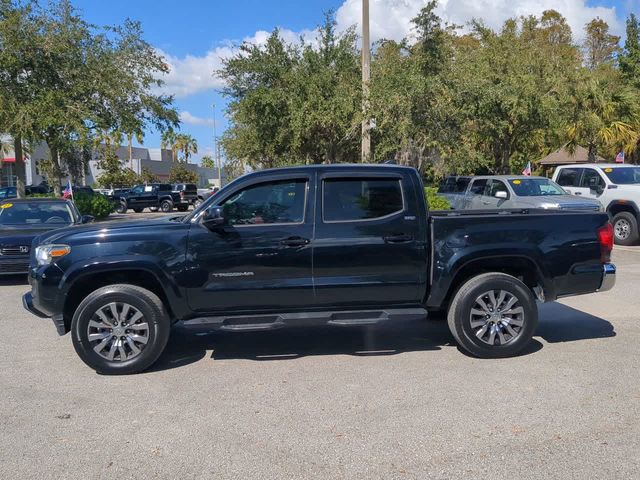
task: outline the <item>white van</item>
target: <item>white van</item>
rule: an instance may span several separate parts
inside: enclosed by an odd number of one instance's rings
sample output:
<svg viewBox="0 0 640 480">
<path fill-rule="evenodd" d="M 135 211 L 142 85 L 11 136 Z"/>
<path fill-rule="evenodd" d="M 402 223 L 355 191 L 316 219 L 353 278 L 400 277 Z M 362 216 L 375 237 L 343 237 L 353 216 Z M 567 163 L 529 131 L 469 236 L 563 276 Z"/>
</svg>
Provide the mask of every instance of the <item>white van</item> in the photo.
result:
<svg viewBox="0 0 640 480">
<path fill-rule="evenodd" d="M 625 245 L 632 245 L 637 243 L 640 236 L 638 229 L 640 210 L 640 166 L 623 164 L 582 164 L 576 165 L 558 166 L 552 179 L 561 186 L 569 193 L 586 198 L 598 199 L 609 214 L 614 228 L 614 236 L 616 244 Z"/>
</svg>

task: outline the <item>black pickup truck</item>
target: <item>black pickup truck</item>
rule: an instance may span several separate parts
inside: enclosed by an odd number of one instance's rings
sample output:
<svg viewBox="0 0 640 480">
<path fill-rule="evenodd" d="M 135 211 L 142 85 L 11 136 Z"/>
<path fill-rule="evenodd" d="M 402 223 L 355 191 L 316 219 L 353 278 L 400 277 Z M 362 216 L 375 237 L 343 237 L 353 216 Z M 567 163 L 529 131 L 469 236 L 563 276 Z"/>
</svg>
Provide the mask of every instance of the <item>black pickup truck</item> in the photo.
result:
<svg viewBox="0 0 640 480">
<path fill-rule="evenodd" d="M 124 213 L 129 209 L 133 209 L 134 212 L 139 213 L 148 208 L 156 210 L 160 210 L 165 213 L 170 213 L 176 205 L 181 204 L 181 197 L 179 192 L 174 192 L 171 184 L 154 183 L 154 184 L 137 185 L 128 190 L 120 191 L 112 196 L 111 199 L 116 205 L 116 211 L 119 213 Z"/>
<path fill-rule="evenodd" d="M 165 349 L 172 324 L 197 325 L 231 331 L 266 330 L 282 327 L 323 324 L 345 326 L 424 318 L 429 310 L 447 310 L 450 329 L 461 348 L 478 357 L 502 357 L 516 354 L 528 344 L 537 326 L 537 302 L 613 288 L 616 267 L 609 263 L 613 237 L 606 213 L 519 210 L 513 211 L 428 212 L 421 180 L 415 169 L 395 166 L 330 165 L 269 170 L 248 174 L 231 183 L 189 215 L 170 219 L 105 223 L 94 226 L 79 226 L 43 235 L 33 243 L 29 281 L 33 290 L 23 296 L 23 306 L 36 315 L 53 320 L 60 335 L 71 331 L 74 348 L 85 363 L 101 373 L 133 373 L 149 367 Z"/>
</svg>

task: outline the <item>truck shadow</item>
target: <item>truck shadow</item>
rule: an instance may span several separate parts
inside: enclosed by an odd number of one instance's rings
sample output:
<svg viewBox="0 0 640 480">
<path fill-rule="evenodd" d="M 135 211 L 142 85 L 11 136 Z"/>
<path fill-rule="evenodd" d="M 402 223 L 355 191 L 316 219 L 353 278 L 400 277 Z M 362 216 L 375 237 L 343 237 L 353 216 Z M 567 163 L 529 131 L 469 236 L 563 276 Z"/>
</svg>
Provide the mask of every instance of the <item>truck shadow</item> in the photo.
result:
<svg viewBox="0 0 640 480">
<path fill-rule="evenodd" d="M 444 318 L 436 317 L 426 321 L 403 321 L 391 324 L 368 327 L 302 327 L 263 332 L 232 333 L 180 327 L 174 328 L 165 352 L 150 371 L 160 371 L 188 365 L 202 359 L 211 351 L 210 359 L 223 360 L 239 359 L 261 361 L 288 360 L 317 355 L 387 356 L 416 351 L 435 351 L 447 347 L 457 347 Z M 540 323 L 533 340 L 520 356 L 535 353 L 544 347 L 535 337 L 540 337 L 550 343 L 575 341 L 616 336 L 613 327 L 608 321 L 566 306 L 554 303 L 540 307 Z"/>
<path fill-rule="evenodd" d="M 613 326 L 609 321 L 556 302 L 540 305 L 539 310 L 539 325 L 535 335 L 550 343 L 568 342 L 591 339 L 614 337 L 616 333 Z"/>
</svg>

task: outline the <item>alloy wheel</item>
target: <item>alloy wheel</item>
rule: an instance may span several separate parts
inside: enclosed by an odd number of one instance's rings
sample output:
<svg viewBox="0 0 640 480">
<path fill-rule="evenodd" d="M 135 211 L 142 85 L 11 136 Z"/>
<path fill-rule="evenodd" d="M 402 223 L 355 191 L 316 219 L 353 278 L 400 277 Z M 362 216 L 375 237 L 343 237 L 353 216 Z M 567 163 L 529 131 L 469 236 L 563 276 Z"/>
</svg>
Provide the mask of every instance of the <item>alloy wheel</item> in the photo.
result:
<svg viewBox="0 0 640 480">
<path fill-rule="evenodd" d="M 476 337 L 483 342 L 490 345 L 504 345 L 513 341 L 521 334 L 524 324 L 524 310 L 517 297 L 505 290 L 490 290 L 477 297 L 470 313 L 470 325 Z"/>
<path fill-rule="evenodd" d="M 112 302 L 96 310 L 89 323 L 87 329 L 87 337 L 96 353 L 107 360 L 124 362 L 138 356 L 146 346 L 149 340 L 149 325 L 144 316 L 140 311 L 130 304 L 121 302 Z"/>
</svg>

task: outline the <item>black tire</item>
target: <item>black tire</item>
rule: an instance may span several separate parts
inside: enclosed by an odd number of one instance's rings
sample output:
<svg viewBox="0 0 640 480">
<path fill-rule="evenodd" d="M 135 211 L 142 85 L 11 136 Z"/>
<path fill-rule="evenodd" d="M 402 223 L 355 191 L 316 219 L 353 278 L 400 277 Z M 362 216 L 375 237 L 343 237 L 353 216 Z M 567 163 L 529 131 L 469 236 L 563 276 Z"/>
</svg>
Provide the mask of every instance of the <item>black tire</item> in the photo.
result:
<svg viewBox="0 0 640 480">
<path fill-rule="evenodd" d="M 160 204 L 160 210 L 164 213 L 170 213 L 173 209 L 173 202 L 170 200 L 163 200 Z"/>
<path fill-rule="evenodd" d="M 120 214 L 123 214 L 127 212 L 128 208 L 126 201 L 123 200 L 123 201 L 118 202 L 118 203 L 116 207 L 116 212 Z"/>
<path fill-rule="evenodd" d="M 194 209 L 197 209 L 203 202 L 203 200 L 199 198 L 198 199 L 194 201 L 193 206 L 194 204 Z"/>
<path fill-rule="evenodd" d="M 133 208 L 133 211 L 136 213 L 142 213 L 144 209 L 145 208 Z"/>
<path fill-rule="evenodd" d="M 528 345 L 537 327 L 538 321 L 538 312 L 534 297 L 530 289 L 523 283 L 515 277 L 501 273 L 488 273 L 476 276 L 462 285 L 456 293 L 450 305 L 448 313 L 448 324 L 451 332 L 462 349 L 474 356 L 481 358 L 502 358 L 516 355 Z M 477 330 L 472 327 L 472 310 L 477 313 L 478 300 L 485 292 L 504 292 L 517 299 L 516 305 L 523 308 L 522 316 L 517 320 L 523 324 L 519 327 L 509 321 L 510 327 L 517 335 L 513 336 L 506 331 L 502 323 L 495 323 L 496 328 L 501 332 L 500 338 L 494 332 L 493 344 L 488 343 L 476 335 L 485 327 L 476 325 Z M 484 336 L 490 336 L 492 322 L 504 321 L 498 304 L 495 315 L 486 320 L 488 327 Z M 485 320 L 476 316 L 474 322 Z M 503 337 L 505 342 L 501 344 Z"/>
<path fill-rule="evenodd" d="M 91 293 L 80 303 L 73 316 L 71 327 L 72 340 L 75 350 L 85 364 L 102 374 L 131 374 L 143 371 L 152 365 L 162 353 L 168 341 L 171 326 L 168 313 L 161 300 L 152 292 L 137 286 L 124 284 L 116 284 L 103 287 Z M 121 361 L 119 359 L 109 360 L 98 354 L 94 349 L 94 345 L 89 340 L 88 333 L 89 324 L 98 310 L 113 302 L 121 302 L 129 304 L 140 312 L 148 325 L 148 340 L 141 352 L 132 358 Z"/>
<path fill-rule="evenodd" d="M 182 212 L 186 212 L 188 209 L 188 204 L 187 206 L 183 205 L 179 205 L 181 206 L 176 207 L 178 211 Z"/>
<path fill-rule="evenodd" d="M 631 212 L 620 212 L 613 217 L 612 223 L 614 234 L 614 238 L 615 244 L 619 245 L 628 246 L 637 244 L 639 237 L 637 218 Z"/>
</svg>

